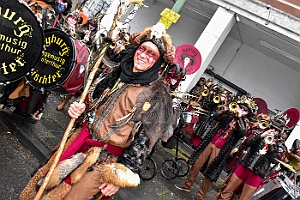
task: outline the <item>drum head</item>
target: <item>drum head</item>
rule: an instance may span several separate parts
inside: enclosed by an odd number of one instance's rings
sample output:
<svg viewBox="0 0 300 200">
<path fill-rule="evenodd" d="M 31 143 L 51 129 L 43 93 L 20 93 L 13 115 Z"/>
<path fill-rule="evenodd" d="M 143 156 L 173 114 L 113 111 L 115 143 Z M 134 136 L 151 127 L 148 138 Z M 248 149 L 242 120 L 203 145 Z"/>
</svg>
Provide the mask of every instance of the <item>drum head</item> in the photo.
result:
<svg viewBox="0 0 300 200">
<path fill-rule="evenodd" d="M 299 113 L 298 109 L 294 108 L 291 108 L 287 110 L 283 113 L 287 115 L 290 120 L 287 125 L 289 127 L 293 127 L 298 122 L 299 118 Z"/>
<path fill-rule="evenodd" d="M 67 34 L 62 31 L 58 29 L 48 29 L 44 31 L 45 38 L 45 42 L 46 50 L 42 54 L 42 56 L 40 60 L 34 68 L 30 75 L 27 75 L 26 78 L 31 86 L 38 88 L 51 89 L 60 87 L 67 79 L 72 71 L 74 66 L 75 60 L 75 49 L 73 41 Z"/>
<path fill-rule="evenodd" d="M 40 59 L 44 43 L 44 39 L 43 31 L 41 25 L 34 14 L 30 9 L 23 1 L 11 0 L 1 0 L 1 9 L 0 22 L 1 26 L 0 33 L 0 50 L 1 54 L 0 61 L 1 65 L 0 72 L 0 84 L 8 84 L 12 82 L 16 81 L 24 77 L 36 64 Z"/>
<path fill-rule="evenodd" d="M 268 110 L 268 108 L 267 104 L 263 99 L 259 98 L 253 98 L 253 100 L 254 100 L 258 107 L 257 114 L 262 114 L 260 113 L 267 114 Z"/>
</svg>

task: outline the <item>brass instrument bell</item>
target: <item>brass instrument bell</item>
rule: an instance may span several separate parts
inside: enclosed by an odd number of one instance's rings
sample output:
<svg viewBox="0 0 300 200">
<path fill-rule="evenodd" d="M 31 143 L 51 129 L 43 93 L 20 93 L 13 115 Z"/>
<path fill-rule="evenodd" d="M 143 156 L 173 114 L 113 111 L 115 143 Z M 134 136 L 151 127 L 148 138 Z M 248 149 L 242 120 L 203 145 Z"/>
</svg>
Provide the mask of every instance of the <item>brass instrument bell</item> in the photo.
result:
<svg viewBox="0 0 300 200">
<path fill-rule="evenodd" d="M 229 105 L 229 110 L 232 111 L 236 111 L 238 108 L 239 107 L 237 103 L 235 102 L 231 102 Z"/>
<path fill-rule="evenodd" d="M 269 124 L 267 120 L 259 120 L 259 126 L 262 130 L 263 129 L 269 128 Z"/>
<path fill-rule="evenodd" d="M 221 102 L 221 98 L 220 95 L 214 95 L 213 100 L 213 102 L 217 104 Z"/>
<path fill-rule="evenodd" d="M 209 90 L 208 89 L 204 89 L 201 91 L 201 95 L 204 96 L 208 96 L 209 94 Z"/>
<path fill-rule="evenodd" d="M 300 170 L 300 158 L 296 155 L 292 153 L 286 152 L 285 154 L 288 160 L 291 165 L 292 166 L 293 166 L 295 170 Z M 299 171 L 298 172 L 299 174 Z"/>
<path fill-rule="evenodd" d="M 112 41 L 110 45 L 110 48 L 114 50 L 116 48 L 117 44 L 115 41 Z"/>
<path fill-rule="evenodd" d="M 270 134 L 266 136 L 264 140 L 265 143 L 268 144 L 272 144 L 273 140 L 274 140 L 274 136 Z"/>
</svg>

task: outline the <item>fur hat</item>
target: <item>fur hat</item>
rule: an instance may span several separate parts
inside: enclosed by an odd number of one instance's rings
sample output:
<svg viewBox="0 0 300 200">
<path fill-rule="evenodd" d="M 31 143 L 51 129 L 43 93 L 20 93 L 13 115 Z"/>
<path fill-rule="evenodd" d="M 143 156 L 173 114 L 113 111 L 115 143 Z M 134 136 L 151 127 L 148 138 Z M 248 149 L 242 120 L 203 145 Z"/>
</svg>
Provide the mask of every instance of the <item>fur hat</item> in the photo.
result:
<svg viewBox="0 0 300 200">
<path fill-rule="evenodd" d="M 149 41 L 153 42 L 158 48 L 160 52 L 163 56 L 165 62 L 168 63 L 172 63 L 175 56 L 175 49 L 172 43 L 170 36 L 166 33 L 164 24 L 160 23 L 156 23 L 158 24 L 148 27 L 146 27 L 142 32 L 138 33 L 134 33 L 130 38 L 130 43 L 135 44 L 133 45 L 138 46 L 144 42 Z"/>
</svg>

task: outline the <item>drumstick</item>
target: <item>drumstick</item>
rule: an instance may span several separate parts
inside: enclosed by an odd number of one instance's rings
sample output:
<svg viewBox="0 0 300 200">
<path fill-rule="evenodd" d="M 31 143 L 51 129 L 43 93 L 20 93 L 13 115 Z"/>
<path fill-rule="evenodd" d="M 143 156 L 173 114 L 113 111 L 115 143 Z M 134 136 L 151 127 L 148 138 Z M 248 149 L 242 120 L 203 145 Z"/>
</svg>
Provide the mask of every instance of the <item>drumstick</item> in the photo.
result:
<svg viewBox="0 0 300 200">
<path fill-rule="evenodd" d="M 74 124 L 76 120 L 76 118 L 72 118 L 69 123 L 67 128 L 66 129 L 62 139 L 56 156 L 52 164 L 50 169 L 45 178 L 43 183 L 39 189 L 38 192 L 35 197 L 34 200 L 39 200 L 41 197 L 50 179 L 50 177 L 54 170 L 62 153 L 66 142 L 72 129 Z M 84 102 L 87 95 L 91 84 L 92 84 L 93 80 L 94 77 L 98 70 L 99 66 L 100 65 L 105 54 L 108 46 L 110 45 L 106 44 L 103 48 L 100 53 L 100 57 L 99 58 L 95 64 L 92 71 L 91 71 L 89 76 L 85 87 L 83 93 L 82 92 L 79 102 L 79 104 L 85 103 Z"/>
</svg>

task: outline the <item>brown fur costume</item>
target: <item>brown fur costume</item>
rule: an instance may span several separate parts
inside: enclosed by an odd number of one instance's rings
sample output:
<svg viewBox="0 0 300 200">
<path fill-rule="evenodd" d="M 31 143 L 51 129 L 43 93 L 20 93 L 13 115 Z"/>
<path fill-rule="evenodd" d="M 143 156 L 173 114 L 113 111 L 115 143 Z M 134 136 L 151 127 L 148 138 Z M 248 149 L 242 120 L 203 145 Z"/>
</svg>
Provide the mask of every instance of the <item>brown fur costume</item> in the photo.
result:
<svg viewBox="0 0 300 200">
<path fill-rule="evenodd" d="M 23 190 L 20 195 L 20 200 L 33 200 L 36 195 L 38 191 L 37 188 L 37 184 L 40 179 L 45 176 L 50 169 L 51 166 L 57 154 L 57 153 L 58 152 L 54 153 L 46 164 L 37 171 L 27 184 Z M 65 145 L 63 152 L 64 151 L 65 151 L 70 144 L 74 141 L 80 131 L 81 130 L 77 130 L 74 134 L 72 134 Z"/>
</svg>

